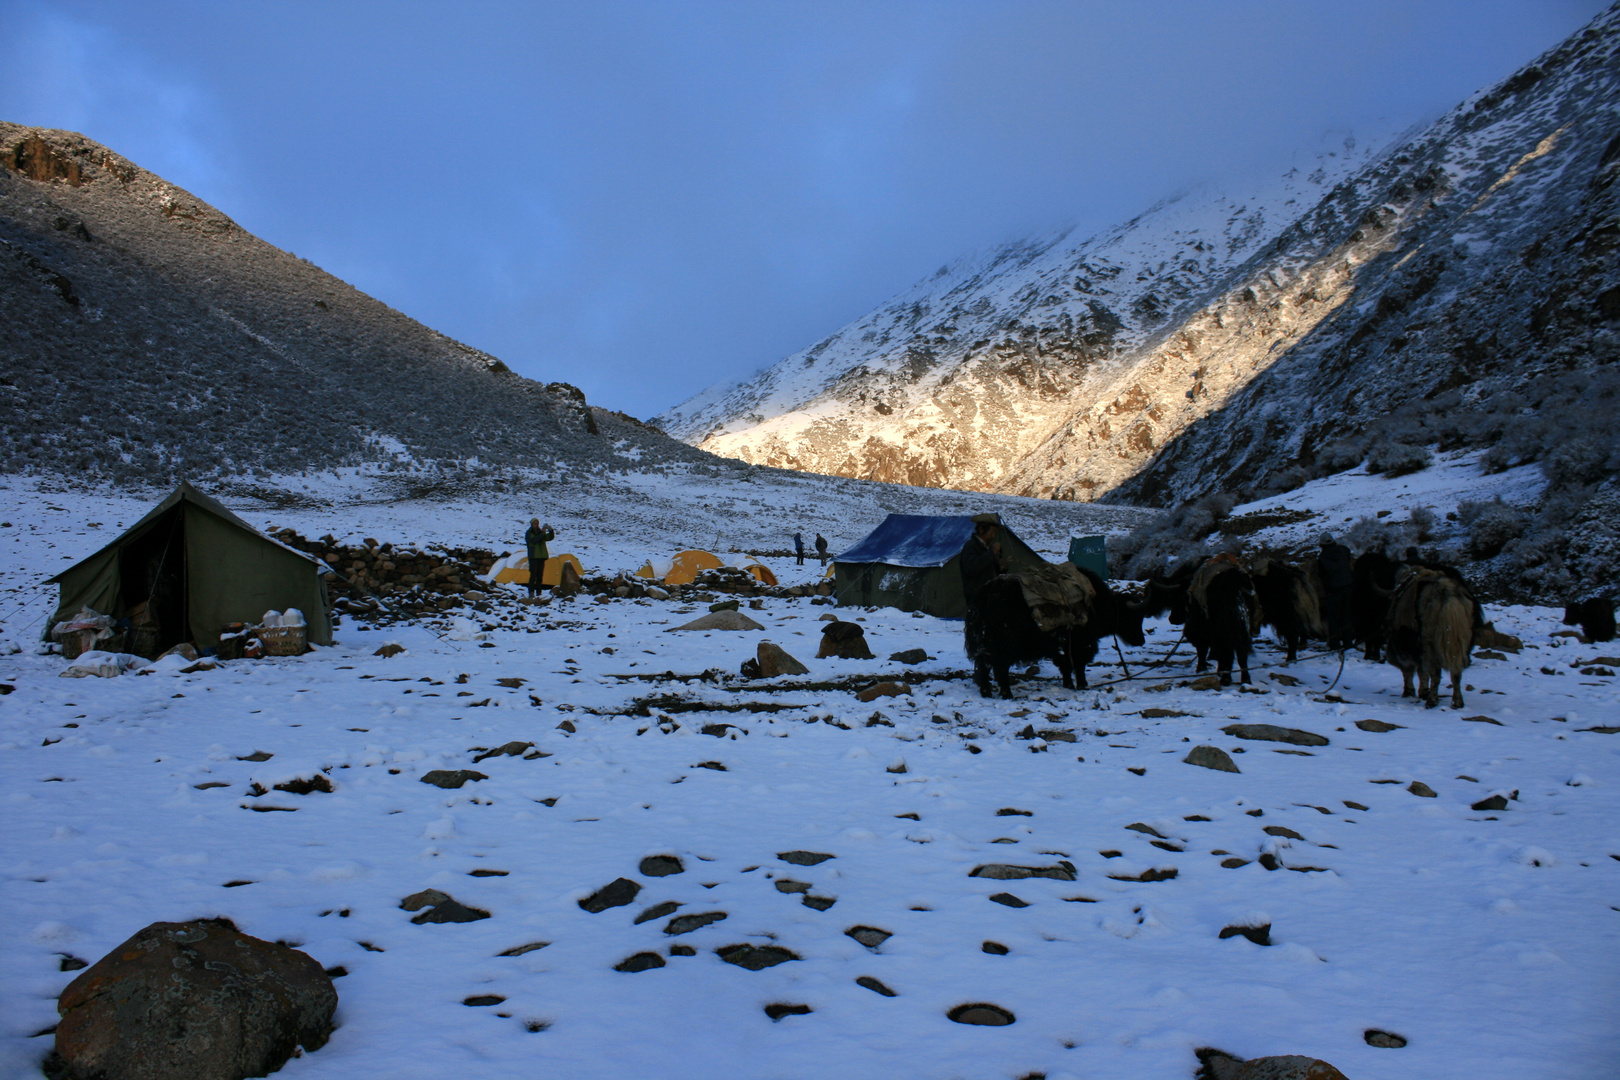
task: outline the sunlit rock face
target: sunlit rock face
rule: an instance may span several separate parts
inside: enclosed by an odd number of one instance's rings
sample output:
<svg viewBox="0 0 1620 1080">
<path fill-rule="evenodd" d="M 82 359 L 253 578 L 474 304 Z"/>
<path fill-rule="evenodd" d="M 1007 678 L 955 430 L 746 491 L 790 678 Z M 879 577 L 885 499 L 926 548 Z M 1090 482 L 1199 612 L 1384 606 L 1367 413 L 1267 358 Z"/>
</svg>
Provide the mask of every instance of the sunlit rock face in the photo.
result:
<svg viewBox="0 0 1620 1080">
<path fill-rule="evenodd" d="M 1613 364 L 1620 316 L 1615 179 L 1620 170 L 1620 132 L 1612 121 L 1620 101 L 1620 12 L 1612 10 L 1505 82 L 1466 101 L 1429 128 L 1379 152 L 1349 144 L 1246 198 L 1197 192 L 1162 204 L 1104 234 L 1083 238 L 1063 230 L 961 260 L 830 337 L 749 379 L 709 389 L 657 418 L 670 434 L 725 456 L 840 475 L 1078 500 L 1110 496 L 1162 502 L 1222 487 L 1266 484 L 1290 468 L 1312 466 L 1331 442 L 1358 433 L 1405 404 L 1452 394 L 1460 411 L 1547 374 Z"/>
</svg>

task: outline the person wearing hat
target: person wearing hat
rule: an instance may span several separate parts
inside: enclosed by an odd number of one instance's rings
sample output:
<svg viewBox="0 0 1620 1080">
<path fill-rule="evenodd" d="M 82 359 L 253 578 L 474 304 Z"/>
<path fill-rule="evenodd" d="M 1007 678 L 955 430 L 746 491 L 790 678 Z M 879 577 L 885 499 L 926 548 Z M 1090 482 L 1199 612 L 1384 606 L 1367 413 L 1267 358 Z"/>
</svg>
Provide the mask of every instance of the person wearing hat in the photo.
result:
<svg viewBox="0 0 1620 1080">
<path fill-rule="evenodd" d="M 542 526 L 538 518 L 533 518 L 525 536 L 529 567 L 528 593 L 530 597 L 537 596 L 540 592 L 545 565 L 549 557 L 548 543 L 555 539 L 555 532 L 549 524 Z"/>
<path fill-rule="evenodd" d="M 961 550 L 959 557 L 959 567 L 962 578 L 964 599 L 971 608 L 978 592 L 988 582 L 1002 572 L 1001 547 L 998 535 L 1000 523 L 998 514 L 988 513 L 972 516 L 973 531 Z"/>
<path fill-rule="evenodd" d="M 1338 651 L 1352 646 L 1350 620 L 1352 584 L 1354 579 L 1352 555 L 1348 548 L 1337 542 L 1331 532 L 1323 532 L 1320 537 L 1320 553 L 1318 557 L 1318 568 L 1323 586 L 1324 598 L 1324 617 L 1327 624 L 1328 647 Z"/>
</svg>

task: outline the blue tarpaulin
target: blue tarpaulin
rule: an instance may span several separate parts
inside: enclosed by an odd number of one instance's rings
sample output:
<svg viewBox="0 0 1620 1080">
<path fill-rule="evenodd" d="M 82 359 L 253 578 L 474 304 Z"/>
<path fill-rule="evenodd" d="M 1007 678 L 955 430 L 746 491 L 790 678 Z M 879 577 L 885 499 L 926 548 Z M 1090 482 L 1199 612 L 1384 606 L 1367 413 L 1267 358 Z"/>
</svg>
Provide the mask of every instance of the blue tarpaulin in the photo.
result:
<svg viewBox="0 0 1620 1080">
<path fill-rule="evenodd" d="M 834 561 L 840 563 L 879 563 L 904 567 L 940 567 L 959 554 L 974 529 L 970 516 L 929 516 L 890 514 L 878 527 L 852 548 L 838 554 Z"/>
</svg>

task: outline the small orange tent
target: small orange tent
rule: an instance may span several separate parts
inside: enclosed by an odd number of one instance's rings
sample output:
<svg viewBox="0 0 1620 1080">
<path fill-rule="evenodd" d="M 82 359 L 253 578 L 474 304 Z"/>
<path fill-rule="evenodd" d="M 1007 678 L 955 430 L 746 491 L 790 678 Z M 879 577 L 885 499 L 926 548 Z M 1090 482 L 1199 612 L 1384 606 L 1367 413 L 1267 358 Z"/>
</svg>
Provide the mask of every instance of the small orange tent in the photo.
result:
<svg viewBox="0 0 1620 1080">
<path fill-rule="evenodd" d="M 576 556 L 569 552 L 551 556 L 547 560 L 542 574 L 541 585 L 555 587 L 560 581 L 562 567 L 565 562 L 571 564 L 577 573 L 583 576 L 583 568 Z M 527 557 L 523 556 L 513 560 L 496 574 L 495 581 L 504 584 L 508 583 L 527 585 L 530 577 Z"/>
</svg>

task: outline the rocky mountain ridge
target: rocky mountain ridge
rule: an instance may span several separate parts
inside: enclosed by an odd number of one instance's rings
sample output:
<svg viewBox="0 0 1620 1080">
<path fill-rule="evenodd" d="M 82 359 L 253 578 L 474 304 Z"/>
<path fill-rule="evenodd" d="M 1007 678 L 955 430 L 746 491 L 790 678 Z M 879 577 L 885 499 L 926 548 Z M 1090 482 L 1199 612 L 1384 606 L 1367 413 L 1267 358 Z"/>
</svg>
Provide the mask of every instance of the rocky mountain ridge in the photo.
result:
<svg viewBox="0 0 1620 1080">
<path fill-rule="evenodd" d="M 0 472 L 43 471 L 135 482 L 239 478 L 367 463 L 387 469 L 485 473 L 510 467 L 596 469 L 713 460 L 625 415 L 590 407 L 576 387 L 519 378 L 497 359 L 423 326 L 316 267 L 255 237 L 214 207 L 79 134 L 0 123 L 0 320 L 9 330 L 0 345 Z"/>
<path fill-rule="evenodd" d="M 1529 66 L 1376 157 L 1348 154 L 1258 200 L 1181 200 L 1087 241 L 1056 233 L 950 267 L 826 340 L 742 382 L 706 391 L 655 420 L 696 445 L 745 460 L 848 475 L 1057 498 L 1139 500 L 1165 504 L 1222 489 L 1261 489 L 1360 462 L 1380 438 L 1446 440 L 1429 425 L 1379 434 L 1391 413 L 1489 410 L 1502 393 L 1519 394 L 1534 409 L 1552 378 L 1601 375 L 1612 368 L 1620 304 L 1613 178 L 1620 161 L 1620 9 L 1613 8 Z M 1490 436 L 1455 432 L 1452 445 Z"/>
</svg>

